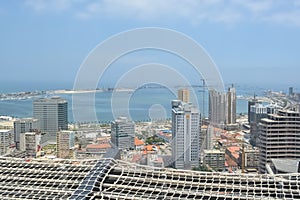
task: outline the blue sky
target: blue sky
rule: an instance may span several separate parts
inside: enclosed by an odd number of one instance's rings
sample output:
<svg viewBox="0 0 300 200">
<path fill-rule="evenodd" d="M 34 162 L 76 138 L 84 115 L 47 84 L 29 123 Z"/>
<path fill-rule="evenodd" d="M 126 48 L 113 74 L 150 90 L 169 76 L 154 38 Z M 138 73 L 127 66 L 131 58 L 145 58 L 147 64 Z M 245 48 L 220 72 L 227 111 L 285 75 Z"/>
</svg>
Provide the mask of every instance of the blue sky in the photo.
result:
<svg viewBox="0 0 300 200">
<path fill-rule="evenodd" d="M 26 82 L 61 83 L 71 87 L 81 63 L 91 50 L 102 41 L 111 36 L 125 30 L 144 27 L 160 27 L 173 29 L 191 37 L 204 47 L 216 63 L 223 77 L 225 83 L 271 86 L 293 86 L 297 88 L 300 83 L 300 0 L 151 0 L 98 0 L 13 0 L 9 1 L 1 0 L 0 5 L 0 70 L 0 82 Z M 146 52 L 142 54 L 131 55 L 130 59 L 136 59 L 140 60 L 145 56 L 154 57 Z"/>
</svg>

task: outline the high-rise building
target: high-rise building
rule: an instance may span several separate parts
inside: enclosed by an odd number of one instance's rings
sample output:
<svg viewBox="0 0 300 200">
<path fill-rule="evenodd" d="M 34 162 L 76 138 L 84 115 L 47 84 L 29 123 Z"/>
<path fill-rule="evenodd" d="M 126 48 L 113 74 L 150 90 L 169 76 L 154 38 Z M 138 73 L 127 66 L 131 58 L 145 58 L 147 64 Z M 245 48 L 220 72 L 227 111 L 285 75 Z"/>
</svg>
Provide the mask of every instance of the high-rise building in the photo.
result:
<svg viewBox="0 0 300 200">
<path fill-rule="evenodd" d="M 220 126 L 225 125 L 226 121 L 226 105 L 227 107 L 226 93 L 217 91 L 215 90 L 210 90 L 209 93 L 209 120 L 212 125 L 216 126 Z"/>
<path fill-rule="evenodd" d="M 33 101 L 33 117 L 39 120 L 39 125 L 42 132 L 47 133 L 47 140 L 54 141 L 56 141 L 56 133 L 61 130 L 67 130 L 68 128 L 68 106 L 67 101 L 59 97 L 54 97 L 50 98 L 43 98 L 37 99 Z"/>
<path fill-rule="evenodd" d="M 199 167 L 200 151 L 200 115 L 198 109 L 190 103 L 185 103 L 179 100 L 173 100 L 172 103 L 172 156 L 173 166 L 178 169 L 190 169 L 193 167 Z"/>
<path fill-rule="evenodd" d="M 227 97 L 227 106 L 226 111 L 227 109 L 226 116 L 226 124 L 236 124 L 236 90 L 232 84 L 232 87 L 228 88 Z"/>
<path fill-rule="evenodd" d="M 10 153 L 11 150 L 14 145 L 14 141 L 13 132 L 12 130 L 0 130 L 0 155 L 6 155 L 4 154 Z"/>
<path fill-rule="evenodd" d="M 249 117 L 250 127 L 250 143 L 254 146 L 256 146 L 258 143 L 259 129 L 258 129 L 260 121 L 262 118 L 266 118 L 268 113 L 267 112 L 267 107 L 265 106 L 261 103 L 256 103 L 250 107 L 250 113 L 248 113 Z"/>
<path fill-rule="evenodd" d="M 190 92 L 188 88 L 181 88 L 183 89 L 179 89 L 178 92 L 178 99 L 182 101 L 183 102 L 187 103 L 190 102 Z"/>
<path fill-rule="evenodd" d="M 289 87 L 289 95 L 291 98 L 294 94 L 294 90 L 293 87 Z"/>
<path fill-rule="evenodd" d="M 236 91 L 233 85 L 232 87 L 228 88 L 228 89 L 227 93 L 223 92 L 220 92 L 213 89 L 209 91 L 209 120 L 212 125 L 221 127 L 224 125 L 231 125 L 236 124 Z"/>
<path fill-rule="evenodd" d="M 72 158 L 73 156 L 73 152 L 75 144 L 75 132 L 73 131 L 59 131 L 57 134 L 57 142 L 56 140 L 57 146 L 57 157 L 60 158 Z"/>
<path fill-rule="evenodd" d="M 276 113 L 279 108 L 279 106 L 271 104 L 272 105 L 263 105 L 262 103 L 258 102 L 250 107 L 249 119 L 250 125 L 250 143 L 254 146 L 256 146 L 258 144 L 259 136 L 259 127 L 260 121 L 262 118 L 266 118 L 268 114 L 272 114 Z"/>
<path fill-rule="evenodd" d="M 40 133 L 32 132 L 27 132 L 25 133 L 21 133 L 20 136 L 20 150 L 25 151 L 26 151 L 26 157 L 30 157 L 34 158 L 37 157 L 37 154 L 41 147 L 40 145 L 41 139 L 41 135 Z"/>
<path fill-rule="evenodd" d="M 119 117 L 119 118 L 112 122 L 111 123 L 111 142 L 120 149 L 134 149 L 134 141 L 135 135 L 134 131 L 135 131 L 135 123 L 129 120 L 125 117 Z"/>
<path fill-rule="evenodd" d="M 260 153 L 259 154 L 259 170 L 262 174 L 266 172 L 266 164 L 271 162 L 271 159 L 278 159 L 276 158 L 285 159 L 283 158 L 291 159 L 300 159 L 300 113 L 295 111 L 285 110 L 280 110 L 275 114 L 268 114 L 266 118 L 261 119 L 260 127 L 259 144 Z"/>
<path fill-rule="evenodd" d="M 39 130 L 39 124 L 38 119 L 30 118 L 21 118 L 23 119 L 19 119 L 15 121 L 14 122 L 14 141 L 17 149 L 20 149 L 20 134 L 23 133 L 30 132 L 34 131 Z"/>
<path fill-rule="evenodd" d="M 254 94 L 254 98 L 250 99 L 248 102 L 248 121 L 250 124 L 250 118 L 251 118 L 250 114 L 251 110 L 251 106 L 255 105 L 260 102 L 257 100 L 255 95 Z"/>
</svg>

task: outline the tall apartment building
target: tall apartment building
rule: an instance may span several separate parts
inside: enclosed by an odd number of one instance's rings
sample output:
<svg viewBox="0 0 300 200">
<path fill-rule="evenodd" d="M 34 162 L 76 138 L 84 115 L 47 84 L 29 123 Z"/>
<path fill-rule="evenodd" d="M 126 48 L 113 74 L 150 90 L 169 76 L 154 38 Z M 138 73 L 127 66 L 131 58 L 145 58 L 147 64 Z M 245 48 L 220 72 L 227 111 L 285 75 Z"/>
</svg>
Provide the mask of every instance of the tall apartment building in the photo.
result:
<svg viewBox="0 0 300 200">
<path fill-rule="evenodd" d="M 54 97 L 50 98 L 43 98 L 37 99 L 33 101 L 33 117 L 39 120 L 39 125 L 42 132 L 47 133 L 47 138 L 45 139 L 52 141 L 56 141 L 56 133 L 61 130 L 67 130 L 68 128 L 68 106 L 67 101 L 59 97 Z"/>
<path fill-rule="evenodd" d="M 268 114 L 273 114 L 277 112 L 277 111 L 280 107 L 276 105 L 264 105 L 260 102 L 257 102 L 257 103 L 251 106 L 250 109 L 249 117 L 250 129 L 250 141 L 253 146 L 255 146 L 258 144 L 259 140 L 259 125 L 260 121 L 262 118 L 266 118 Z"/>
<path fill-rule="evenodd" d="M 40 145 L 41 139 L 41 135 L 40 133 L 32 132 L 27 132 L 25 133 L 21 133 L 20 136 L 20 150 L 25 151 L 26 151 L 26 157 L 30 157 L 35 158 L 37 157 L 37 154 L 41 147 Z"/>
<path fill-rule="evenodd" d="M 182 101 L 183 102 L 187 103 L 190 102 L 190 90 L 187 88 L 181 88 L 183 89 L 179 89 L 178 92 L 178 99 Z"/>
<path fill-rule="evenodd" d="M 214 90 L 213 89 L 209 91 L 209 118 L 210 122 L 212 125 L 221 127 L 224 125 L 229 125 L 236 124 L 236 90 L 233 85 L 232 87 L 229 87 L 227 93 Z"/>
<path fill-rule="evenodd" d="M 14 122 L 14 141 L 17 149 L 20 149 L 20 134 L 22 133 L 31 132 L 37 130 L 39 130 L 39 124 L 38 119 L 30 118 L 21 118 L 23 119 L 19 119 L 15 121 Z"/>
<path fill-rule="evenodd" d="M 259 144 L 260 153 L 259 154 L 259 170 L 262 174 L 266 172 L 266 164 L 271 162 L 271 159 L 285 159 L 283 158 L 292 159 L 300 159 L 300 113 L 295 111 L 285 110 L 280 110 L 275 114 L 270 114 L 265 118 L 261 119 L 260 127 Z"/>
<path fill-rule="evenodd" d="M 57 150 L 57 157 L 60 158 L 72 158 L 73 156 L 73 152 L 75 144 L 75 132 L 73 131 L 59 131 L 57 134 L 56 138 Z"/>
<path fill-rule="evenodd" d="M 236 90 L 233 85 L 231 85 L 233 86 L 228 88 L 227 97 L 227 106 L 226 111 L 227 109 L 226 116 L 226 124 L 236 124 Z"/>
<path fill-rule="evenodd" d="M 134 131 L 135 131 L 135 123 L 129 120 L 125 117 L 119 117 L 119 118 L 112 122 L 111 123 L 111 142 L 120 149 L 134 149 L 134 139 L 135 135 Z"/>
<path fill-rule="evenodd" d="M 197 108 L 190 103 L 185 103 L 179 100 L 173 100 L 172 103 L 172 159 L 174 167 L 178 169 L 190 169 L 193 167 L 199 167 L 200 151 L 200 114 Z"/>
<path fill-rule="evenodd" d="M 289 87 L 289 95 L 291 98 L 294 94 L 294 88 L 293 87 Z"/>
<path fill-rule="evenodd" d="M 0 155 L 6 155 L 4 154 L 9 153 L 12 148 L 13 144 L 14 146 L 14 142 L 13 131 L 11 130 L 0 130 Z"/>
<path fill-rule="evenodd" d="M 226 93 L 217 91 L 215 90 L 210 90 L 209 93 L 209 122 L 215 126 L 221 126 L 225 124 L 226 122 L 226 108 L 227 102 L 226 97 Z"/>
<path fill-rule="evenodd" d="M 255 105 L 261 102 L 258 101 L 258 98 L 257 100 L 255 94 L 254 97 L 248 101 L 248 121 L 250 124 L 250 118 L 251 118 L 250 114 L 251 110 L 251 106 Z"/>
</svg>

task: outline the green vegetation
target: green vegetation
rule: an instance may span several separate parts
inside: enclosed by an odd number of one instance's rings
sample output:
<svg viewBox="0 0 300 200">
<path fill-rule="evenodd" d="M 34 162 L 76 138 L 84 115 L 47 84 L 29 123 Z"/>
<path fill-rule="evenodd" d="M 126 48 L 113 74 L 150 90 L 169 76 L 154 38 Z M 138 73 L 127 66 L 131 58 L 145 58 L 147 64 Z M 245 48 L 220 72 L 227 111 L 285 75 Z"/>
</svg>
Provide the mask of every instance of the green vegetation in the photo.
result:
<svg viewBox="0 0 300 200">
<path fill-rule="evenodd" d="M 150 136 L 152 137 L 148 137 L 146 140 L 146 144 L 151 144 L 149 145 L 156 144 L 164 143 L 164 140 L 159 138 L 156 136 Z"/>
<path fill-rule="evenodd" d="M 209 169 L 205 166 L 204 165 L 197 167 L 193 167 L 192 170 L 195 171 L 202 171 L 211 172 L 213 171 Z"/>
</svg>

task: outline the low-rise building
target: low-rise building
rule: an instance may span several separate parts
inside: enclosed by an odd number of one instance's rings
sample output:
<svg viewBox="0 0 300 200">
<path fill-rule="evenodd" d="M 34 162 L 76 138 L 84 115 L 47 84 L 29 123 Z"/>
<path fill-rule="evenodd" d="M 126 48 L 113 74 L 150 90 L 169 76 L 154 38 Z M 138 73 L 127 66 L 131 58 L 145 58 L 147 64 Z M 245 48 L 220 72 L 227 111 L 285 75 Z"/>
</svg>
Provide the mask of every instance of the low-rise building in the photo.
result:
<svg viewBox="0 0 300 200">
<path fill-rule="evenodd" d="M 14 142 L 13 131 L 11 130 L 7 130 L 1 129 L 0 132 L 0 155 L 4 155 L 11 152 L 11 151 L 14 146 Z"/>
<path fill-rule="evenodd" d="M 215 150 L 204 150 L 204 157 L 203 164 L 209 166 L 207 167 L 211 168 L 216 171 L 220 171 L 224 170 L 225 166 L 225 151 L 221 150 L 217 150 L 213 149 Z"/>
<path fill-rule="evenodd" d="M 36 158 L 41 149 L 41 144 L 40 146 L 41 139 L 41 135 L 40 133 L 32 132 L 28 132 L 24 133 L 21 133 L 20 136 L 20 149 L 21 151 L 25 151 L 26 153 L 25 152 L 26 157 L 35 158 Z"/>
<path fill-rule="evenodd" d="M 108 143 L 104 143 L 102 144 L 88 144 L 86 148 L 86 152 L 90 153 L 105 154 L 107 150 L 107 149 L 111 148 L 111 145 Z"/>
<path fill-rule="evenodd" d="M 75 132 L 73 131 L 61 131 L 57 133 L 57 157 L 60 158 L 72 158 L 73 156 L 75 144 Z"/>
<path fill-rule="evenodd" d="M 245 148 L 244 152 L 245 158 L 244 165 L 245 163 L 245 166 L 246 170 L 247 168 L 258 169 L 259 165 L 259 150 L 258 148 L 254 148 L 248 149 L 250 148 Z M 240 151 L 239 154 L 239 165 L 242 166 L 242 151 Z"/>
<path fill-rule="evenodd" d="M 21 118 L 23 119 L 18 119 L 14 121 L 14 139 L 16 146 L 17 149 L 20 149 L 20 134 L 28 132 L 34 132 L 38 130 L 39 130 L 39 123 L 38 119 L 30 118 Z"/>
</svg>

